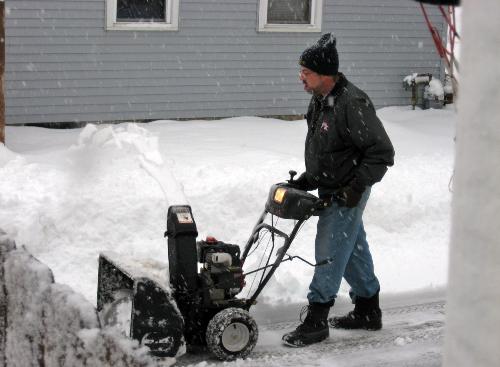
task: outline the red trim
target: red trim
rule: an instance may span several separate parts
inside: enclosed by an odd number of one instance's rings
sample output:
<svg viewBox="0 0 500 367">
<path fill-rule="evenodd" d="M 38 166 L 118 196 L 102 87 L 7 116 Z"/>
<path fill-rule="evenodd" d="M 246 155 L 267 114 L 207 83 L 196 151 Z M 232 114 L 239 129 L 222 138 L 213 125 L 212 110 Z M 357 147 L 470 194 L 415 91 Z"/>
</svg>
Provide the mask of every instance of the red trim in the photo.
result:
<svg viewBox="0 0 500 367">
<path fill-rule="evenodd" d="M 427 25 L 430 32 L 435 45 L 437 51 L 440 57 L 445 61 L 447 66 L 451 69 L 453 67 L 451 59 L 455 60 L 454 59 L 454 53 L 455 37 L 460 38 L 456 30 L 455 23 L 455 15 L 453 6 L 448 6 L 448 15 L 442 5 L 439 6 L 439 10 L 445 19 L 448 26 L 448 34 L 450 49 L 445 46 L 442 38 L 438 30 L 431 22 L 423 3 L 419 3 L 421 8 Z"/>
</svg>

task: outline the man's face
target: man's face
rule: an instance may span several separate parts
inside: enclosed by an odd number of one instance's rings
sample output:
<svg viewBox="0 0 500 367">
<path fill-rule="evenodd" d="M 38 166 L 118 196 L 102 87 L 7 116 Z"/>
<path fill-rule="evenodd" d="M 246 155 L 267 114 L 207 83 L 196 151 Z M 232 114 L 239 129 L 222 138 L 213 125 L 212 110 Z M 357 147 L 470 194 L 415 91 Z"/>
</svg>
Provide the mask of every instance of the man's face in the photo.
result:
<svg viewBox="0 0 500 367">
<path fill-rule="evenodd" d="M 325 85 L 325 80 L 326 76 L 321 75 L 305 67 L 301 67 L 299 73 L 299 78 L 303 84 L 305 91 L 312 94 L 319 95 L 324 93 Z"/>
</svg>

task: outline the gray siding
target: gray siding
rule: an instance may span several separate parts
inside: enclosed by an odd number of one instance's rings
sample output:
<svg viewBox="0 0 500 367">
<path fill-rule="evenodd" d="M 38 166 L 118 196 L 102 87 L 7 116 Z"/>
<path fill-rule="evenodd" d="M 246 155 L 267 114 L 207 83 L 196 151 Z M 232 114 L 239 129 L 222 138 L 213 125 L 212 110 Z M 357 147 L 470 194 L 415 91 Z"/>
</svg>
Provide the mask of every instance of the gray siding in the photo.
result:
<svg viewBox="0 0 500 367">
<path fill-rule="evenodd" d="M 257 33 L 258 0 L 180 0 L 179 32 L 105 31 L 105 0 L 6 0 L 6 119 L 8 124 L 43 122 L 106 121 L 240 116 L 245 115 L 287 115 L 304 113 L 309 98 L 298 81 L 297 59 L 304 48 L 319 38 L 319 33 Z M 322 32 L 332 31 L 337 35 L 341 70 L 355 83 L 370 95 L 377 106 L 409 104 L 409 94 L 402 89 L 402 77 L 413 72 L 430 72 L 439 77 L 442 67 L 417 3 L 409 0 L 324 0 Z M 431 19 L 443 30 L 442 18 L 433 7 L 428 7 L 432 14 Z"/>
</svg>

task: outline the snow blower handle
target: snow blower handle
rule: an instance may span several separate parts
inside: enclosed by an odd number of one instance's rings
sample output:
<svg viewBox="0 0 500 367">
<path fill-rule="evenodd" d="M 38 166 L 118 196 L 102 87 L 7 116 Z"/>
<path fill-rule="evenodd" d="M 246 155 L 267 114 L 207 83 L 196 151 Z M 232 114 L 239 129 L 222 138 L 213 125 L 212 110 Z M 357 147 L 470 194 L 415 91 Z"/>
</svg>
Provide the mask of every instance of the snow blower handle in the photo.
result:
<svg viewBox="0 0 500 367">
<path fill-rule="evenodd" d="M 291 170 L 289 172 L 290 176 L 290 180 L 289 178 L 286 183 L 289 187 L 304 191 L 311 191 L 317 189 L 318 187 L 317 185 L 311 177 L 307 172 L 304 172 L 300 175 L 299 175 L 297 179 L 293 178 L 297 175 L 297 171 Z"/>
</svg>

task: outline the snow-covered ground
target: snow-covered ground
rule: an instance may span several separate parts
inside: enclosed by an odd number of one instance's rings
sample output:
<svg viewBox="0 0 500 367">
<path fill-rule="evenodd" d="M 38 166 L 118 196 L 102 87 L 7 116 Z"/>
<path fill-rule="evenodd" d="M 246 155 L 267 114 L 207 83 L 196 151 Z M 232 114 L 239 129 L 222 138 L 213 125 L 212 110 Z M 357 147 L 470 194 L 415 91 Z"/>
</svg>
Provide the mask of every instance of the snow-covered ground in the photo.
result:
<svg viewBox="0 0 500 367">
<path fill-rule="evenodd" d="M 242 367 L 295 367 L 299 366 L 310 367 L 365 367 L 369 366 L 386 367 L 440 367 L 442 362 L 442 353 L 444 334 L 444 312 L 445 304 L 442 291 L 423 290 L 391 295 L 385 295 L 382 304 L 384 323 L 383 329 L 376 332 L 360 330 L 348 330 L 330 329 L 330 337 L 323 342 L 303 348 L 291 348 L 281 344 L 281 335 L 292 330 L 298 325 L 297 315 L 300 305 L 284 305 L 258 310 L 255 315 L 259 325 L 259 341 L 248 359 L 236 361 L 229 364 L 215 360 L 206 353 L 187 354 L 179 358 L 176 365 L 180 367 L 217 367 L 221 366 Z M 353 308 L 343 297 L 335 304 L 334 311 L 336 315 L 344 314 Z M 275 320 L 287 320 L 279 323 Z"/>
<path fill-rule="evenodd" d="M 244 244 L 264 206 L 269 187 L 274 183 L 286 180 L 290 168 L 300 172 L 304 169 L 303 148 L 306 126 L 304 121 L 284 121 L 251 117 L 242 117 L 215 121 L 159 121 L 147 124 L 89 125 L 83 129 L 55 130 L 31 127 L 6 127 L 6 147 L 0 145 L 0 227 L 52 269 L 57 282 L 68 284 L 95 304 L 98 253 L 105 250 L 120 253 L 155 269 L 167 267 L 167 245 L 163 235 L 166 225 L 166 213 L 169 205 L 187 203 L 191 205 L 201 238 L 211 235 L 226 242 Z M 396 162 L 382 182 L 374 186 L 364 217 L 366 229 L 382 291 L 382 298 L 405 292 L 426 293 L 446 286 L 450 218 L 451 182 L 453 170 L 455 110 L 451 105 L 445 110 L 413 110 L 409 107 L 389 107 L 377 111 L 396 149 Z M 288 304 L 304 302 L 313 268 L 296 261 L 282 265 L 260 298 L 261 306 L 278 307 Z M 289 252 L 312 260 L 315 221 L 313 217 L 304 226 Z M 342 300 L 347 296 L 348 286 L 344 283 L 339 295 Z"/>
</svg>

